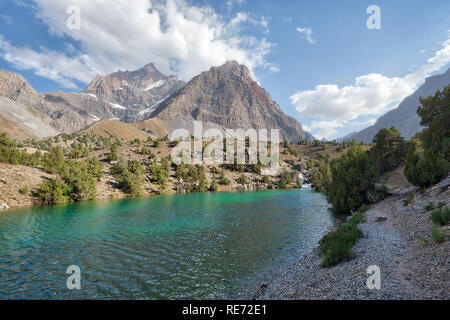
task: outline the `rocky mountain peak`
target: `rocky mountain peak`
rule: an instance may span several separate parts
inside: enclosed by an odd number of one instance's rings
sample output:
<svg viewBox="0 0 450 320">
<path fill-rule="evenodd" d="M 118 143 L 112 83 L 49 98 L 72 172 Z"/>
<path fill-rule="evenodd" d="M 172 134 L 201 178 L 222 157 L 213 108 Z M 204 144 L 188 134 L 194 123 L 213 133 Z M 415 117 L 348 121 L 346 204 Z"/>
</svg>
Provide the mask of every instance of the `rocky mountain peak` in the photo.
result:
<svg viewBox="0 0 450 320">
<path fill-rule="evenodd" d="M 209 70 L 195 77 L 169 98 L 160 104 L 150 116 L 159 118 L 165 121 L 174 121 L 174 119 L 182 119 L 186 121 L 201 121 L 219 125 L 226 128 L 237 129 L 280 129 L 284 139 L 295 141 L 312 139 L 311 135 L 304 132 L 300 124 L 294 119 L 284 114 L 278 104 L 273 101 L 269 94 L 252 79 L 250 70 L 246 66 L 240 65 L 235 61 L 230 61 L 219 67 L 213 67 Z"/>
<path fill-rule="evenodd" d="M 12 72 L 0 70 L 0 96 L 2 96 L 17 102 L 34 107 L 38 107 L 40 104 L 40 100 L 39 96 L 35 90 L 27 81 L 22 75 Z"/>
</svg>

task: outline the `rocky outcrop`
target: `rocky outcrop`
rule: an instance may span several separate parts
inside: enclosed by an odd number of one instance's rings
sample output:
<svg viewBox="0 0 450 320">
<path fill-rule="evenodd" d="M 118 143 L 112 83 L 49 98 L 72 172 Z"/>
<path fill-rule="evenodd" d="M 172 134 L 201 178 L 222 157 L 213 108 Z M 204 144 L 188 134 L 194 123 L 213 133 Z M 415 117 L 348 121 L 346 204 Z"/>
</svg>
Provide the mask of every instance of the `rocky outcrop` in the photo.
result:
<svg viewBox="0 0 450 320">
<path fill-rule="evenodd" d="M 153 64 L 149 64 L 135 71 L 119 71 L 106 76 L 97 76 L 85 89 L 84 93 L 94 96 L 103 101 L 109 102 L 117 107 L 121 106 L 127 109 L 131 109 L 142 115 L 148 113 L 160 102 L 169 96 L 185 83 L 172 76 L 167 76 L 158 71 Z"/>
<path fill-rule="evenodd" d="M 300 123 L 293 118 L 285 115 L 277 103 L 273 101 L 269 94 L 254 81 L 248 68 L 233 61 L 231 61 L 220 67 L 215 67 L 195 77 L 157 107 L 150 117 L 156 117 L 165 121 L 172 122 L 181 119 L 185 122 L 194 121 L 201 121 L 205 123 L 212 123 L 225 128 L 238 129 L 280 129 L 283 138 L 290 141 L 311 140 L 312 136 L 304 131 Z M 183 125 L 179 120 L 177 126 Z M 186 122 L 186 129 L 190 129 Z"/>
<path fill-rule="evenodd" d="M 172 76 L 167 76 L 158 71 L 153 64 L 149 64 L 135 71 L 120 71 L 104 76 L 98 75 L 86 88 L 83 92 L 72 92 L 68 93 L 58 92 L 42 93 L 41 97 L 45 102 L 47 114 L 51 113 L 61 126 L 60 130 L 64 132 L 71 132 L 80 130 L 93 123 L 102 119 L 113 119 L 128 122 L 137 122 L 144 119 L 156 106 L 160 102 L 166 98 L 185 83 Z M 66 121 L 69 115 L 78 120 L 71 124 Z"/>
</svg>

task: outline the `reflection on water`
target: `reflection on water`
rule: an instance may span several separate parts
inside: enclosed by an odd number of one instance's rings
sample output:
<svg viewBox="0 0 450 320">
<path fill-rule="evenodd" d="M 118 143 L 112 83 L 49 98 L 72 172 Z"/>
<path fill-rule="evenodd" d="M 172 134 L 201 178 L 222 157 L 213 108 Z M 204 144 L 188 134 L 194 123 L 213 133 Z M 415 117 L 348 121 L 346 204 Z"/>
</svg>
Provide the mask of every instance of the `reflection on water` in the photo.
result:
<svg viewBox="0 0 450 320">
<path fill-rule="evenodd" d="M 0 216 L 0 299 L 26 298 L 39 299 L 85 298 L 128 299 L 199 299 L 232 298 L 266 271 L 273 270 L 300 257 L 312 249 L 333 221 L 333 217 L 323 196 L 309 189 L 288 191 L 274 191 L 247 193 L 214 193 L 156 197 L 117 201 L 102 201 L 60 206 L 11 211 Z M 70 291 L 66 287 L 66 270 L 69 265 L 78 265 L 81 269 L 81 290 Z"/>
</svg>

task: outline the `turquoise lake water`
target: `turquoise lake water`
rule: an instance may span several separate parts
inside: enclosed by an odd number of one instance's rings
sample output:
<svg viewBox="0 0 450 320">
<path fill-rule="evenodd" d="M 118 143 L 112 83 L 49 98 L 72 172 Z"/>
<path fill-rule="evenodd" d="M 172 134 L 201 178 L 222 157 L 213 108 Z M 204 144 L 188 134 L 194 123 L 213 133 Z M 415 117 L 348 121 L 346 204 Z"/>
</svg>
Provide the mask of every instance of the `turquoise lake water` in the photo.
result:
<svg viewBox="0 0 450 320">
<path fill-rule="evenodd" d="M 249 287 L 267 278 L 285 265 L 297 261 L 314 248 L 322 236 L 333 223 L 334 219 L 324 196 L 309 189 L 296 190 L 235 193 L 215 193 L 163 196 L 115 201 L 100 201 L 61 206 L 15 210 L 0 214 L 0 299 L 207 299 L 236 298 Z M 81 290 L 67 290 L 66 281 L 69 276 L 66 272 L 68 265 L 78 265 L 81 270 Z"/>
</svg>

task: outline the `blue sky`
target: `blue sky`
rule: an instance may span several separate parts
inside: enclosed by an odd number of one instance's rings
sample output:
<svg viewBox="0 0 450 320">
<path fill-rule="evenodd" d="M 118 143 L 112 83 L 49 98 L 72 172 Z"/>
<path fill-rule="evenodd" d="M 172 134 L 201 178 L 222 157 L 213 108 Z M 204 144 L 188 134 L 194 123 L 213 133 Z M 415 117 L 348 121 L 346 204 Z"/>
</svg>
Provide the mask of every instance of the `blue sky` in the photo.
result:
<svg viewBox="0 0 450 320">
<path fill-rule="evenodd" d="M 203 0 L 195 1 L 175 0 L 163 1 L 137 0 L 89 0 L 56 1 L 46 0 L 12 1 L 0 0 L 0 68 L 22 73 L 39 92 L 61 90 L 65 91 L 82 90 L 97 73 L 106 73 L 121 69 L 136 69 L 152 61 L 164 73 L 175 73 L 184 80 L 212 66 L 234 59 L 249 66 L 255 77 L 287 114 L 295 117 L 316 136 L 331 139 L 365 128 L 381 115 L 397 105 L 405 97 L 410 94 L 430 75 L 444 72 L 450 65 L 450 1 L 444 0 L 427 1 L 401 0 L 391 1 L 365 0 L 341 1 L 320 0 L 310 1 Z M 368 30 L 366 23 L 368 6 L 376 4 L 381 9 L 381 30 Z M 72 3 L 80 7 L 80 29 L 67 28 L 68 8 Z"/>
</svg>

